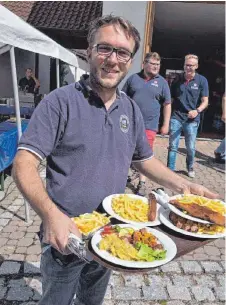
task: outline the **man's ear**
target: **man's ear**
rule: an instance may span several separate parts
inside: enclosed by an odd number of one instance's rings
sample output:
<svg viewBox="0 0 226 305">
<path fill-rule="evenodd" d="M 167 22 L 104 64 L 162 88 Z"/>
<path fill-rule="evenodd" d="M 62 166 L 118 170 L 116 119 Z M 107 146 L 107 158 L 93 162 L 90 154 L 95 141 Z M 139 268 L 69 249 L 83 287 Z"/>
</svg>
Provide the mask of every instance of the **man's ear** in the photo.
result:
<svg viewBox="0 0 226 305">
<path fill-rule="evenodd" d="M 90 47 L 88 47 L 87 50 L 87 60 L 89 60 L 91 56 L 91 53 L 92 51 Z"/>
</svg>

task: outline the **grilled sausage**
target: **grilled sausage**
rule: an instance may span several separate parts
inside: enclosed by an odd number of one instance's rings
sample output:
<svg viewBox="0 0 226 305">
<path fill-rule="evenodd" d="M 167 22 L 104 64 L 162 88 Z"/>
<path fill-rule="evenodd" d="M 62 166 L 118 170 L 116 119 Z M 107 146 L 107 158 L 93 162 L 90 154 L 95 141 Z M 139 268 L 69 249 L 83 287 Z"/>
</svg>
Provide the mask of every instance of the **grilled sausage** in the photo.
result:
<svg viewBox="0 0 226 305">
<path fill-rule="evenodd" d="M 154 221 L 156 219 L 157 209 L 157 203 L 155 195 L 152 193 L 150 193 L 149 196 L 149 203 L 148 218 L 149 221 Z"/>
</svg>

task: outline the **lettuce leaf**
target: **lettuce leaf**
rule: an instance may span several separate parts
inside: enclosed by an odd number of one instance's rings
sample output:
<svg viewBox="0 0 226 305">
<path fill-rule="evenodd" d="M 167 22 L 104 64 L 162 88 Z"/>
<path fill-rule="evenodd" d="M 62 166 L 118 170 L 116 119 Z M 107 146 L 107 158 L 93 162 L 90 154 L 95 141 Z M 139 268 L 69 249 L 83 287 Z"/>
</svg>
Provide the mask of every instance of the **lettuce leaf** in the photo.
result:
<svg viewBox="0 0 226 305">
<path fill-rule="evenodd" d="M 147 245 L 143 243 L 140 242 L 136 244 L 135 247 L 138 251 L 138 252 L 137 256 L 143 260 L 151 262 L 151 261 L 165 259 L 166 257 L 166 250 L 157 249 L 155 250 L 150 247 Z"/>
</svg>

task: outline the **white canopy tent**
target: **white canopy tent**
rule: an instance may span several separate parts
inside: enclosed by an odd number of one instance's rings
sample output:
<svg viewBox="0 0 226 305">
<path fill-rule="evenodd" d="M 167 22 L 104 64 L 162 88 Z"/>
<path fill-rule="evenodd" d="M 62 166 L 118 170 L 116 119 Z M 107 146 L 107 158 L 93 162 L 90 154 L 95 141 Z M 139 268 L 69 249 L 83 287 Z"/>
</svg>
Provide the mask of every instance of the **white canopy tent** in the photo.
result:
<svg viewBox="0 0 226 305">
<path fill-rule="evenodd" d="M 14 95 L 17 125 L 18 131 L 18 138 L 20 138 L 22 134 L 20 114 L 19 97 L 18 90 L 17 77 L 14 47 L 26 50 L 32 52 L 56 58 L 57 60 L 57 87 L 59 87 L 59 59 L 73 66 L 78 67 L 78 63 L 77 58 L 74 54 L 63 47 L 50 38 L 33 27 L 27 23 L 22 19 L 4 7 L 5 6 L 0 5 L 0 55 L 8 51 L 10 52 L 10 55 L 12 78 Z M 29 221 L 29 211 L 27 203 L 25 203 L 26 217 L 26 221 Z"/>
</svg>

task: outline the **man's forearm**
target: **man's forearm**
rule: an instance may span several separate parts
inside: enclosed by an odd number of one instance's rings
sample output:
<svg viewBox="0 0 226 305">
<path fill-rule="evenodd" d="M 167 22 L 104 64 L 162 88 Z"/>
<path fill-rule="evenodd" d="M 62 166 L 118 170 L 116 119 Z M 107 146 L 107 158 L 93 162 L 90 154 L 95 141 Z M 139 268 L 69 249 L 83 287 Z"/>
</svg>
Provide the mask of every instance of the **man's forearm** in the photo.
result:
<svg viewBox="0 0 226 305">
<path fill-rule="evenodd" d="M 163 113 L 163 119 L 164 117 L 163 125 L 167 126 L 168 128 L 169 124 L 171 115 L 171 103 L 167 103 L 169 104 L 164 104 Z"/>
<path fill-rule="evenodd" d="M 201 112 L 208 107 L 208 97 L 204 97 L 201 99 L 201 103 L 200 106 L 196 109 L 199 109 L 200 113 Z"/>
<path fill-rule="evenodd" d="M 32 207 L 42 219 L 46 218 L 47 216 L 57 208 L 56 206 L 49 197 L 44 186 L 42 181 L 39 175 L 37 165 L 32 161 L 26 160 L 22 160 L 18 157 L 16 157 L 14 162 L 13 169 L 13 177 L 18 188 L 29 203 Z"/>
<path fill-rule="evenodd" d="M 184 190 L 189 186 L 190 182 L 176 174 L 165 166 L 163 163 L 154 157 L 153 157 L 149 160 L 148 160 L 141 162 L 134 162 L 133 165 L 143 174 L 148 178 L 153 181 L 159 184 L 160 185 L 170 189 L 178 193 L 183 193 Z"/>
</svg>

